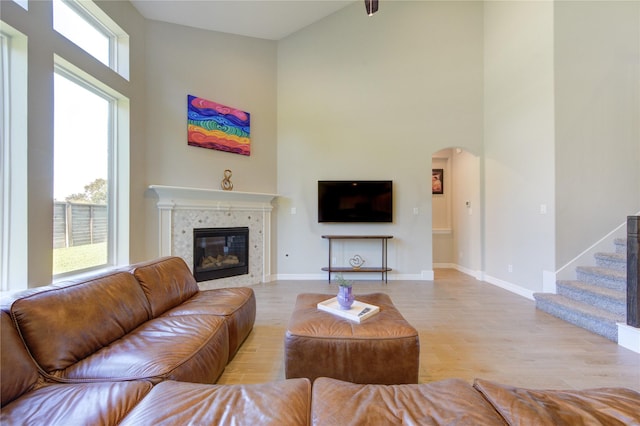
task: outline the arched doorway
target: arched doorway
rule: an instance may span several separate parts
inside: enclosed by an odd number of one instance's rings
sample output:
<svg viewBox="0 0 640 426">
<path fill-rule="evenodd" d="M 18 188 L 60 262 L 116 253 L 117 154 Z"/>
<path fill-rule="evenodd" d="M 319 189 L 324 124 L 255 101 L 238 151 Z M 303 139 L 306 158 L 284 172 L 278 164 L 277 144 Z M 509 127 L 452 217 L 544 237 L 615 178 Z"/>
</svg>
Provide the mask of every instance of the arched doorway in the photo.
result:
<svg viewBox="0 0 640 426">
<path fill-rule="evenodd" d="M 481 273 L 481 214 L 480 177 L 480 161 L 479 157 L 461 148 L 447 148 L 436 152 L 432 156 L 432 262 L 434 270 L 438 268 L 453 268 L 479 278 Z"/>
</svg>

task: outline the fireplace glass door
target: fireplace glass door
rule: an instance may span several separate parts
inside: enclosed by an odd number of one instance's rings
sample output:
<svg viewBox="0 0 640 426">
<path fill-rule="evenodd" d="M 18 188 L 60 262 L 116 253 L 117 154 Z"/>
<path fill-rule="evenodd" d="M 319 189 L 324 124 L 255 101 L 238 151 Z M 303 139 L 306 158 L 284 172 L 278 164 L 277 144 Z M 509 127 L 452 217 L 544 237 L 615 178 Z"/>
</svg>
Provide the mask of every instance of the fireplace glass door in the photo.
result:
<svg viewBox="0 0 640 426">
<path fill-rule="evenodd" d="M 248 243 L 249 227 L 237 227 L 235 228 L 202 228 L 194 229 L 194 276 L 198 282 L 240 275 L 248 274 L 249 256 Z"/>
</svg>

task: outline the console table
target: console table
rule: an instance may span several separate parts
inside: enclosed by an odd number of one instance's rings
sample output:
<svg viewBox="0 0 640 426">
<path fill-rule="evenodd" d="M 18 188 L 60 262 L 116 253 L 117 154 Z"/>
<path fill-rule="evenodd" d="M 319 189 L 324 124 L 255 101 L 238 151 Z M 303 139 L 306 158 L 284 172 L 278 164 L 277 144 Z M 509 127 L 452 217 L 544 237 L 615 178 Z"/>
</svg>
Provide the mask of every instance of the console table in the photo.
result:
<svg viewBox="0 0 640 426">
<path fill-rule="evenodd" d="M 323 235 L 322 238 L 329 240 L 328 257 L 329 262 L 327 267 L 323 267 L 322 270 L 328 272 L 328 282 L 331 283 L 331 272 L 337 272 L 341 273 L 348 272 L 360 273 L 363 272 L 372 272 L 381 273 L 381 278 L 387 284 L 387 272 L 393 270 L 387 266 L 387 248 L 389 239 L 394 237 L 390 235 Z M 370 239 L 376 239 L 381 241 L 381 266 L 373 267 L 362 267 L 358 268 L 348 267 L 340 267 L 332 266 L 332 244 L 333 240 L 367 240 Z"/>
</svg>

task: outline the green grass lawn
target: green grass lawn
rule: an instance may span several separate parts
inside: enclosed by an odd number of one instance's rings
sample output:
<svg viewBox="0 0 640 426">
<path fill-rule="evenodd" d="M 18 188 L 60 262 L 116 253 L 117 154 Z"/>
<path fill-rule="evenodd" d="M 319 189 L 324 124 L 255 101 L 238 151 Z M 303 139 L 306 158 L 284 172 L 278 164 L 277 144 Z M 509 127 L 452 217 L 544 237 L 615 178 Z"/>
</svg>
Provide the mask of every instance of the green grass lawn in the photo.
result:
<svg viewBox="0 0 640 426">
<path fill-rule="evenodd" d="M 107 243 L 92 244 L 63 248 L 53 249 L 53 274 L 55 275 L 77 270 L 83 269 L 106 264 L 107 260 Z"/>
</svg>

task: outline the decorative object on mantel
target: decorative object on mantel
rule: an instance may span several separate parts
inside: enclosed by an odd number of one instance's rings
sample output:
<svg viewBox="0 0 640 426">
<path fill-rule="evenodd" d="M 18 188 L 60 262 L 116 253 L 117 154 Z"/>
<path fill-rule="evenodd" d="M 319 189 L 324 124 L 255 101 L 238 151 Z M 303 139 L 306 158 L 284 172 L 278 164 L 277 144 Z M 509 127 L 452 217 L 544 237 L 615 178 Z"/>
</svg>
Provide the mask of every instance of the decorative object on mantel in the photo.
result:
<svg viewBox="0 0 640 426">
<path fill-rule="evenodd" d="M 337 300 L 339 305 L 341 309 L 346 310 L 350 309 L 355 299 L 355 297 L 352 292 L 352 282 L 345 279 L 341 274 L 337 276 L 338 287 L 338 291 Z"/>
<path fill-rule="evenodd" d="M 188 94 L 188 145 L 234 153 L 249 156 L 251 147 L 250 134 L 250 113 Z"/>
<path fill-rule="evenodd" d="M 353 258 L 349 259 L 349 262 L 353 269 L 358 270 L 362 267 L 365 262 L 365 261 L 361 256 L 356 254 Z"/>
<path fill-rule="evenodd" d="M 221 183 L 221 188 L 224 190 L 228 191 L 233 190 L 233 184 L 231 181 L 232 172 L 229 168 L 224 171 L 224 177 Z"/>
</svg>

